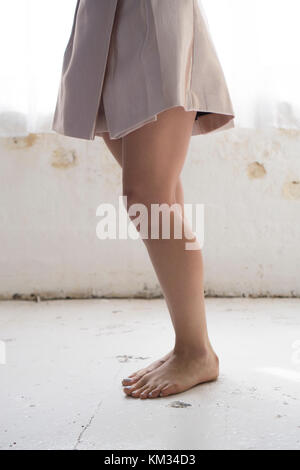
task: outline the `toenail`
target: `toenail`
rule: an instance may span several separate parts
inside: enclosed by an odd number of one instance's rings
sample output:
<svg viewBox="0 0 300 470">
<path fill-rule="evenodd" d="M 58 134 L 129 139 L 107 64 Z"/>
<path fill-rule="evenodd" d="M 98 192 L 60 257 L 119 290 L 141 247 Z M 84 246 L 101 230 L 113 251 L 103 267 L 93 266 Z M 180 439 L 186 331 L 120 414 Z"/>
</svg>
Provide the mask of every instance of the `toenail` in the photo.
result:
<svg viewBox="0 0 300 470">
<path fill-rule="evenodd" d="M 123 387 L 127 390 L 131 390 L 133 388 L 131 386 L 130 386 Z"/>
</svg>

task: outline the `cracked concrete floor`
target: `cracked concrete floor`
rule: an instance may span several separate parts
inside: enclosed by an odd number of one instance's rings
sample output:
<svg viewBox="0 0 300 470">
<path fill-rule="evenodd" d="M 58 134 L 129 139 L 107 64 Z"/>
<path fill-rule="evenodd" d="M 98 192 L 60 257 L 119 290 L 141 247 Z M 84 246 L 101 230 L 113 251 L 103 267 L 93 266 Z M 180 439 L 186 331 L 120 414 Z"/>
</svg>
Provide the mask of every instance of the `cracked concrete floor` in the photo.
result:
<svg viewBox="0 0 300 470">
<path fill-rule="evenodd" d="M 120 385 L 121 378 L 167 351 L 173 340 L 168 315 L 162 300 L 102 300 L 57 301 L 36 303 L 16 301 L 0 303 L 0 337 L 6 348 L 6 365 L 0 365 L 0 407 L 0 449 L 7 449 L 164 449 L 300 449 L 300 300 L 294 299 L 269 300 L 233 299 L 207 299 L 207 310 L 212 341 L 221 358 L 221 376 L 219 382 L 198 387 L 183 394 L 162 399 L 142 401 L 128 398 L 123 395 Z"/>
</svg>

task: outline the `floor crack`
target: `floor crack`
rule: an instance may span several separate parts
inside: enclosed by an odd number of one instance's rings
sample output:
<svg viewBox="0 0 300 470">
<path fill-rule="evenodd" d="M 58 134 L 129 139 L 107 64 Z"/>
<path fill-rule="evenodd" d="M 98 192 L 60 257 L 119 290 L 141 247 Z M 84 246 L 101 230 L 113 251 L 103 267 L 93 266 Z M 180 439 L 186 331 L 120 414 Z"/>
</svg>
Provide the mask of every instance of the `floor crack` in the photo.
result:
<svg viewBox="0 0 300 470">
<path fill-rule="evenodd" d="M 78 450 L 78 447 L 82 441 L 82 439 L 87 430 L 89 429 L 93 422 L 105 398 L 104 396 L 99 402 L 96 407 L 95 410 L 87 424 L 85 425 L 81 431 L 73 448 L 73 450 Z M 121 365 L 118 369 L 116 373 L 113 378 L 113 383 L 120 372 L 120 369 L 121 371 L 123 365 Z"/>
<path fill-rule="evenodd" d="M 78 446 L 79 446 L 86 431 L 89 429 L 93 422 L 97 413 L 102 405 L 103 399 L 101 399 L 101 400 L 96 407 L 96 408 L 90 419 L 86 425 L 84 426 L 79 435 L 76 442 L 74 447 L 73 450 L 78 450 Z"/>
</svg>

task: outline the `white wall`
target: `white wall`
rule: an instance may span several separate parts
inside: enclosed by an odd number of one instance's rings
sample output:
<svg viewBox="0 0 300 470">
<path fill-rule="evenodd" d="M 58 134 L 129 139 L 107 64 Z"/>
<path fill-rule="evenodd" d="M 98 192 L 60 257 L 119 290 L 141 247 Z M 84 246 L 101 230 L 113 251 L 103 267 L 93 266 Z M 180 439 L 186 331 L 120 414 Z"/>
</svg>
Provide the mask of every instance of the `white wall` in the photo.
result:
<svg viewBox="0 0 300 470">
<path fill-rule="evenodd" d="M 99 138 L 94 143 L 54 135 L 32 135 L 26 138 L 0 140 L 0 182 L 1 194 L 0 217 L 0 298 L 41 296 L 46 298 L 104 296 L 152 296 L 161 292 L 141 241 L 99 241 L 96 236 L 96 209 L 101 202 L 117 202 L 121 192 L 121 171 Z M 205 290 L 209 295 L 300 296 L 300 132 L 283 130 L 260 131 L 236 129 L 230 131 L 193 138 L 183 177 L 187 203 L 206 203 L 206 237 L 204 251 L 206 274 Z"/>
</svg>

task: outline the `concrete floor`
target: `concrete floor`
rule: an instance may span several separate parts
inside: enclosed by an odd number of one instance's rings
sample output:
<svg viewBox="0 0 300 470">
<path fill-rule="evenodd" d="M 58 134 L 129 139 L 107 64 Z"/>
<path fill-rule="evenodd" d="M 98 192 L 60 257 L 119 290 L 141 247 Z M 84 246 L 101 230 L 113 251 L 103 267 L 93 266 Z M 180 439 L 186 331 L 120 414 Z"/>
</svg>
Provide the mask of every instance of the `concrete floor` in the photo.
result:
<svg viewBox="0 0 300 470">
<path fill-rule="evenodd" d="M 167 351 L 173 340 L 168 315 L 162 300 L 103 300 L 86 301 L 20 302 L 0 302 L 0 339 L 6 344 L 6 365 L 0 365 L 1 386 L 0 449 L 148 449 L 179 450 L 188 449 L 300 449 L 300 300 L 207 299 L 207 308 L 212 341 L 221 359 L 221 376 L 219 382 L 197 387 L 181 395 L 162 399 L 142 401 L 128 398 L 123 395 L 120 385 L 121 378 Z M 190 406 L 178 405 L 178 400 Z"/>
</svg>

